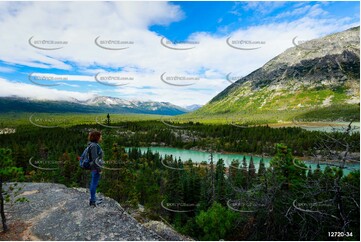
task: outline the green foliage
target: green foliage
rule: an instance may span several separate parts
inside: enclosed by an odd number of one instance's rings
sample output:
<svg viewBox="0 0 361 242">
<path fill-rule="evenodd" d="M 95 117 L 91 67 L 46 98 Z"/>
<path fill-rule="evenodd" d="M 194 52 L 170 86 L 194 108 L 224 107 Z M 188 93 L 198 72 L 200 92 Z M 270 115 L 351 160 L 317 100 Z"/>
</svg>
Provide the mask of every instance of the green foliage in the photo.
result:
<svg viewBox="0 0 361 242">
<path fill-rule="evenodd" d="M 292 155 L 291 150 L 286 146 L 282 144 L 277 144 L 276 149 L 276 154 L 271 161 L 270 166 L 274 169 L 275 173 L 279 180 L 283 185 L 284 189 L 298 189 L 299 187 L 306 178 L 306 174 L 307 166 L 294 159 Z"/>
<path fill-rule="evenodd" d="M 220 203 L 222 204 L 226 204 L 227 199 L 226 194 L 227 189 L 226 188 L 225 169 L 224 162 L 221 158 L 217 163 L 216 165 L 215 178 L 215 200 Z"/>
<path fill-rule="evenodd" d="M 312 109 L 296 116 L 295 118 L 296 120 L 311 121 L 315 121 L 320 120 L 320 117 L 322 117 L 322 120 L 326 120 L 330 121 L 335 120 L 340 120 L 340 116 L 345 121 L 349 121 L 351 120 L 356 121 L 360 121 L 360 106 L 358 105 L 348 105 L 344 104 L 346 105 L 333 105 L 329 107 Z"/>
<path fill-rule="evenodd" d="M 3 182 L 10 181 L 15 181 L 19 179 L 20 179 L 23 174 L 22 168 L 17 167 L 16 168 L 15 163 L 12 159 L 11 154 L 11 150 L 9 149 L 0 148 L 0 177 Z"/>
<path fill-rule="evenodd" d="M 108 152 L 108 159 L 109 163 L 102 171 L 102 178 L 100 182 L 99 190 L 105 194 L 128 206 L 136 207 L 138 203 L 138 194 L 135 188 L 136 184 L 135 182 L 137 174 L 134 171 L 132 165 L 133 165 L 128 159 L 128 155 L 125 151 L 123 147 L 119 147 L 116 143 L 113 143 L 112 150 Z M 113 141 L 106 140 L 110 137 L 105 136 L 104 140 L 104 144 L 108 143 Z M 108 150 L 104 147 L 105 152 Z"/>
<path fill-rule="evenodd" d="M 195 219 L 198 226 L 201 228 L 202 232 L 199 236 L 199 240 L 221 240 L 221 239 L 225 240 L 234 226 L 234 223 L 238 216 L 236 213 L 224 207 L 220 203 L 215 202 L 207 211 L 201 211 L 199 215 Z"/>
<path fill-rule="evenodd" d="M 4 189 L 3 192 L 4 199 L 7 204 L 8 202 L 9 207 L 15 206 L 14 205 L 15 203 L 20 202 L 28 202 L 29 200 L 25 197 L 18 197 L 22 192 L 23 187 L 18 185 L 20 184 L 16 182 L 12 183 L 7 183 L 6 185 L 7 189 Z"/>
</svg>

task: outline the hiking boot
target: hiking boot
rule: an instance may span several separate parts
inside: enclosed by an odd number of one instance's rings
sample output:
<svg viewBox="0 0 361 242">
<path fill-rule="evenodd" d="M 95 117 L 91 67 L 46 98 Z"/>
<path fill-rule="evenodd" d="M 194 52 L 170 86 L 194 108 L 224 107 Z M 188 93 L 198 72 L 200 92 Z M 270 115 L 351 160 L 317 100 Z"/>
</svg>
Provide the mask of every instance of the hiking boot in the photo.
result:
<svg viewBox="0 0 361 242">
<path fill-rule="evenodd" d="M 96 207 L 96 202 L 95 201 L 91 201 L 90 200 L 89 205 L 92 206 Z"/>
<path fill-rule="evenodd" d="M 103 201 L 103 199 L 101 198 L 97 199 L 96 198 L 95 204 L 98 205 L 102 203 Z"/>
</svg>

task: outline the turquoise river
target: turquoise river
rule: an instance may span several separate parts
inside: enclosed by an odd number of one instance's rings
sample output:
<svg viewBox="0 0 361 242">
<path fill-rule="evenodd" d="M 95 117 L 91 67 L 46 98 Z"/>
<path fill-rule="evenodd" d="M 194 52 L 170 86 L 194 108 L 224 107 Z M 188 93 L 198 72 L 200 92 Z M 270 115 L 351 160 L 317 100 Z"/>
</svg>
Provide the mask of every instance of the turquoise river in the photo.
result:
<svg viewBox="0 0 361 242">
<path fill-rule="evenodd" d="M 137 147 L 143 153 L 150 149 L 153 153 L 158 152 L 162 156 L 168 155 L 168 156 L 172 155 L 174 159 L 175 158 L 180 158 L 183 162 L 186 161 L 191 160 L 196 163 L 200 163 L 204 161 L 208 163 L 210 162 L 210 153 L 202 151 L 182 149 L 167 147 Z M 219 159 L 223 159 L 226 167 L 227 167 L 231 164 L 232 160 L 239 160 L 241 163 L 245 155 L 248 164 L 251 156 L 242 154 L 233 154 L 213 153 L 213 162 L 216 163 Z M 347 164 L 344 170 L 344 175 L 348 174 L 354 170 L 359 170 L 360 166 L 359 163 L 354 163 L 352 164 Z M 256 169 L 258 169 L 261 158 L 260 156 L 252 156 L 253 158 Z M 317 165 L 315 163 L 304 161 L 307 166 L 311 166 L 311 169 L 315 169 Z M 268 157 L 263 157 L 266 167 L 269 166 L 269 163 L 272 159 Z M 320 165 L 322 170 L 328 165 Z M 131 148 L 126 148 L 127 151 Z"/>
</svg>

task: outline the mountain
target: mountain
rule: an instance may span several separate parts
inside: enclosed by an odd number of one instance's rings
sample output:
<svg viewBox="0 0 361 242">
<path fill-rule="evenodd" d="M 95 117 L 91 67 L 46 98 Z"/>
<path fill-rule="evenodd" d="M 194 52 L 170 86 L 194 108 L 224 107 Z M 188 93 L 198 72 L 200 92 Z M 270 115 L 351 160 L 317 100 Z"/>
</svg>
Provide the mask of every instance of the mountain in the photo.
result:
<svg viewBox="0 0 361 242">
<path fill-rule="evenodd" d="M 196 104 L 191 104 L 193 105 L 189 105 L 184 107 L 187 111 L 192 112 L 190 111 L 194 111 L 202 107 L 202 105 Z"/>
<path fill-rule="evenodd" d="M 82 103 L 86 105 L 95 106 L 102 106 L 102 105 L 111 107 L 112 106 L 117 106 L 119 105 L 131 107 L 135 107 L 135 105 L 130 101 L 118 98 L 111 97 L 105 96 L 97 96 L 95 97 L 79 103 Z"/>
<path fill-rule="evenodd" d="M 184 108 L 174 105 L 168 102 L 137 101 L 130 101 L 118 98 L 101 96 L 100 96 L 84 101 L 80 101 L 73 99 L 70 101 L 62 101 L 34 100 L 16 97 L 0 97 L 0 112 L 53 112 L 61 113 L 66 112 L 89 113 L 131 113 L 148 114 L 171 115 L 176 115 L 188 112 Z"/>
<path fill-rule="evenodd" d="M 270 117 L 282 113 L 290 119 L 296 117 L 311 117 L 315 119 L 324 119 L 330 117 L 337 119 L 343 119 L 342 115 L 337 113 L 342 111 L 344 116 L 346 109 L 353 113 L 352 117 L 359 118 L 360 60 L 360 26 L 341 32 L 329 35 L 325 37 L 305 42 L 298 45 L 295 37 L 293 40 L 295 47 L 290 48 L 269 61 L 265 65 L 229 86 L 204 106 L 191 114 L 195 116 L 208 115 L 232 114 L 238 116 L 252 116 L 252 114 Z"/>
</svg>

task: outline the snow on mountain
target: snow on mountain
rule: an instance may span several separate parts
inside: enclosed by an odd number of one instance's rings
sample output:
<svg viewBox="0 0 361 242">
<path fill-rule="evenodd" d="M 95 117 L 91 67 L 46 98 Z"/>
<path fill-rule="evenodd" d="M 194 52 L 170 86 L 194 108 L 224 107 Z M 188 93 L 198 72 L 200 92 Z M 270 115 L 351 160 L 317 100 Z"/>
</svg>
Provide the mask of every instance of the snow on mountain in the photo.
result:
<svg viewBox="0 0 361 242">
<path fill-rule="evenodd" d="M 18 97 L 6 97 L 0 98 L 0 111 L 10 111 L 15 109 L 19 111 L 32 111 L 47 110 L 53 112 L 57 111 L 60 112 L 97 112 L 132 113 L 160 114 L 163 115 L 176 115 L 185 113 L 188 111 L 183 108 L 167 102 L 141 101 L 131 101 L 119 98 L 104 96 L 98 96 L 84 101 L 80 101 L 74 98 L 72 98 L 66 101 L 34 100 Z"/>
<path fill-rule="evenodd" d="M 194 111 L 202 107 L 202 105 L 196 104 L 191 104 L 193 105 L 184 106 L 184 107 L 186 110 L 192 112 L 190 111 Z"/>
<path fill-rule="evenodd" d="M 111 97 L 105 96 L 98 96 L 84 102 L 84 104 L 89 105 L 95 106 L 104 105 L 111 106 L 118 105 L 122 105 L 131 107 L 135 106 L 133 105 L 135 104 L 130 101 L 118 98 Z"/>
</svg>

